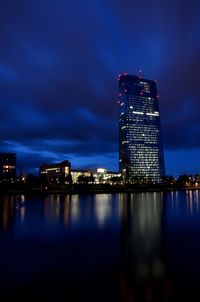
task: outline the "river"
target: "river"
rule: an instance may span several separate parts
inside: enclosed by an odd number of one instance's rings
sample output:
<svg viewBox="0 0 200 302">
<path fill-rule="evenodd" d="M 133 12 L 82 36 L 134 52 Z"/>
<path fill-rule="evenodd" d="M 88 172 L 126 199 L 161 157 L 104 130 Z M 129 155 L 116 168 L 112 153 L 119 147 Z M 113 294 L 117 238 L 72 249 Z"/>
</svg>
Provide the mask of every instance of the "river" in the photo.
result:
<svg viewBox="0 0 200 302">
<path fill-rule="evenodd" d="M 18 299 L 25 301 L 32 299 L 50 301 L 88 302 L 103 301 L 138 301 L 157 302 L 168 301 L 200 301 L 199 287 L 200 283 L 200 191 L 196 190 L 188 191 L 151 192 L 127 194 L 60 195 L 32 196 L 0 196 L 0 292 L 2 301 Z"/>
</svg>

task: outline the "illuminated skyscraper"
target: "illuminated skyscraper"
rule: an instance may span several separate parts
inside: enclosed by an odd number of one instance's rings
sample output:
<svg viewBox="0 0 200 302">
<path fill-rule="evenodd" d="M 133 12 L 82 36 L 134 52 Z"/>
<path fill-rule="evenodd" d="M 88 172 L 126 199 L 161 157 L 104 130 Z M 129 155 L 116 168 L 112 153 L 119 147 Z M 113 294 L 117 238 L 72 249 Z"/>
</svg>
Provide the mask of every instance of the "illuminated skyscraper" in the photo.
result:
<svg viewBox="0 0 200 302">
<path fill-rule="evenodd" d="M 129 180 L 143 179 L 146 182 L 152 181 L 157 182 L 161 182 L 161 177 L 165 175 L 164 159 L 161 132 L 159 108 L 157 90 L 155 81 L 144 79 L 140 77 L 125 74 L 119 76 L 119 145 L 119 165 L 121 173 Z"/>
</svg>

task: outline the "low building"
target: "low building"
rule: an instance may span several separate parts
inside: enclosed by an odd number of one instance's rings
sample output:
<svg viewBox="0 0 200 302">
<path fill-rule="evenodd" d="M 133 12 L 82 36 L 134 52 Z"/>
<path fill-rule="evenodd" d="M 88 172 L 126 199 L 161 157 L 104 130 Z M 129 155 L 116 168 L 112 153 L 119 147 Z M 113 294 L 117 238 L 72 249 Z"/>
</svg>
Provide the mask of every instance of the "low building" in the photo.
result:
<svg viewBox="0 0 200 302">
<path fill-rule="evenodd" d="M 82 169 L 72 170 L 71 171 L 72 182 L 75 184 L 85 183 L 102 184 L 112 184 L 119 183 L 121 180 L 121 174 L 118 172 L 111 172 L 104 168 L 99 168 L 96 170 L 86 170 Z"/>
<path fill-rule="evenodd" d="M 14 153 L 0 153 L 0 181 L 3 182 L 11 182 L 15 180 L 16 176 L 16 154 Z"/>
<path fill-rule="evenodd" d="M 121 179 L 121 173 L 117 172 L 111 172 L 104 168 L 98 168 L 96 172 L 93 174 L 96 183 L 102 183 L 107 184 L 105 183 L 113 184 L 120 181 Z"/>
<path fill-rule="evenodd" d="M 67 160 L 64 161 L 59 163 L 53 164 L 45 164 L 41 166 L 40 167 L 40 177 L 44 177 L 46 176 L 47 181 L 50 183 L 56 183 L 58 184 L 62 182 L 64 183 L 70 182 L 71 172 L 71 163 Z"/>
<path fill-rule="evenodd" d="M 86 170 L 73 170 L 71 171 L 72 181 L 74 183 L 79 183 L 81 182 L 81 178 L 82 179 L 91 177 L 92 171 Z"/>
</svg>

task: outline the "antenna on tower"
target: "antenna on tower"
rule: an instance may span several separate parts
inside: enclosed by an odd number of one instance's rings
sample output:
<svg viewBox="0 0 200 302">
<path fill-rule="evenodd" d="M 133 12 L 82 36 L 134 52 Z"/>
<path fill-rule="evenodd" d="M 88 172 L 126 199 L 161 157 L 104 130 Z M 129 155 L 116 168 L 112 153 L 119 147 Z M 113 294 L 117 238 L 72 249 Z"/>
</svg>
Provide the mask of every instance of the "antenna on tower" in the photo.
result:
<svg viewBox="0 0 200 302">
<path fill-rule="evenodd" d="M 140 80 L 142 77 L 142 70 L 143 69 L 139 68 L 139 74 Z"/>
</svg>

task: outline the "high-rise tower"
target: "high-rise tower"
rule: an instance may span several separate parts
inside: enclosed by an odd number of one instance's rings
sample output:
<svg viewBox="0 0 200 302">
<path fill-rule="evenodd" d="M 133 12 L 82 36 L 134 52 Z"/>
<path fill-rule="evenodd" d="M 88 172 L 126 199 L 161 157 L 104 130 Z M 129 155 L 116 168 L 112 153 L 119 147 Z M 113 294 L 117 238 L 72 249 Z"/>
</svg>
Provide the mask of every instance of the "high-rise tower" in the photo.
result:
<svg viewBox="0 0 200 302">
<path fill-rule="evenodd" d="M 127 178 L 125 179 L 132 181 L 142 179 L 146 182 L 152 181 L 155 182 L 160 182 L 163 175 L 165 175 L 164 159 L 161 132 L 159 108 L 157 90 L 155 81 L 144 79 L 140 76 L 140 77 L 125 74 L 123 75 L 119 75 L 119 132 L 119 165 L 121 173 Z"/>
</svg>

